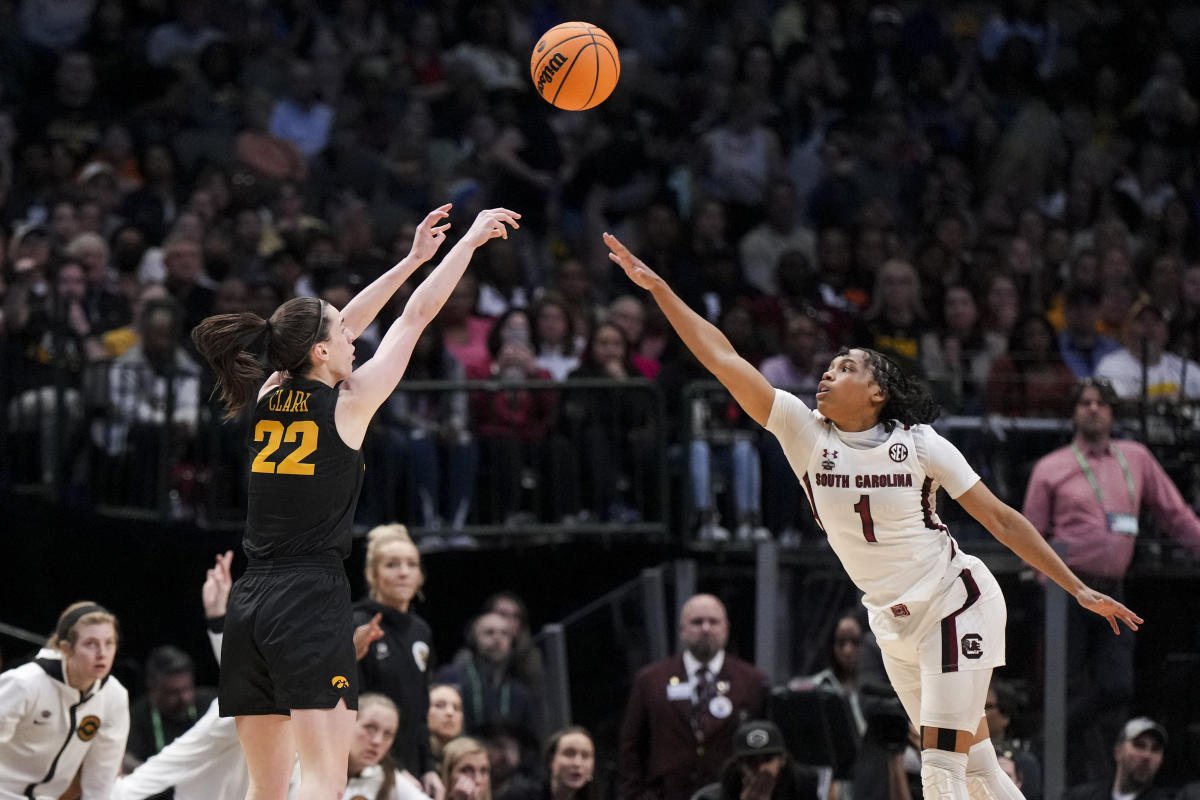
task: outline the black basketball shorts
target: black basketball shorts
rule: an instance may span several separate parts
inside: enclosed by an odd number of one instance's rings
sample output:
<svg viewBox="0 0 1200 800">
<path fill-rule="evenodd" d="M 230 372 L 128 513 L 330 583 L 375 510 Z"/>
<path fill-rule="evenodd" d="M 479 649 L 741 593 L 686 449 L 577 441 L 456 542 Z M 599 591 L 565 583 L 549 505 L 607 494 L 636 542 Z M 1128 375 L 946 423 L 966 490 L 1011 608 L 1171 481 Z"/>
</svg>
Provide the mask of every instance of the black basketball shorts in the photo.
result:
<svg viewBox="0 0 1200 800">
<path fill-rule="evenodd" d="M 344 699 L 347 708 L 357 710 L 357 666 L 353 643 L 353 623 L 349 587 L 340 558 L 315 556 L 254 561 L 233 586 L 225 622 L 219 685 L 220 716 L 288 714 L 291 709 L 331 709 Z"/>
</svg>

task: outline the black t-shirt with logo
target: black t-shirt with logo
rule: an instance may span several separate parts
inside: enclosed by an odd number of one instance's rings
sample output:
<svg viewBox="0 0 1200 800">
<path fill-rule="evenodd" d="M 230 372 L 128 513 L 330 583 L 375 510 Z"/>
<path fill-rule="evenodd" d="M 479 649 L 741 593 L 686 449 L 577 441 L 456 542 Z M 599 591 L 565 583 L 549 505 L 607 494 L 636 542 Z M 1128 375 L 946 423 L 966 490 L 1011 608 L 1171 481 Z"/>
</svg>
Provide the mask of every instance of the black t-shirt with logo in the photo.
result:
<svg viewBox="0 0 1200 800">
<path fill-rule="evenodd" d="M 353 518 L 363 479 L 364 463 L 361 451 L 348 447 L 337 432 L 334 416 L 339 390 L 315 380 L 293 379 L 266 394 L 257 405 L 247 439 L 252 462 L 248 488 L 248 514 L 243 546 L 248 557 L 255 559 L 334 554 L 344 559 L 350 554 Z"/>
</svg>

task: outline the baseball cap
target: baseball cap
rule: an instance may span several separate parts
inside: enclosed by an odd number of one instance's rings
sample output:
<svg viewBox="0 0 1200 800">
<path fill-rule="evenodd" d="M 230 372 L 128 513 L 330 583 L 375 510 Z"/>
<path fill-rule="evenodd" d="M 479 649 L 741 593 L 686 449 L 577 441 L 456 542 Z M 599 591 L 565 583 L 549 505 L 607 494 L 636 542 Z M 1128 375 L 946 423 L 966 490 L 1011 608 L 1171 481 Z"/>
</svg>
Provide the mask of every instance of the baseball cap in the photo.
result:
<svg viewBox="0 0 1200 800">
<path fill-rule="evenodd" d="M 761 720 L 752 720 L 741 725 L 734 734 L 733 754 L 735 758 L 765 755 L 776 755 L 785 753 L 782 735 L 778 727 L 769 721 Z"/>
<path fill-rule="evenodd" d="M 1160 304 L 1147 297 L 1142 297 L 1135 302 L 1131 308 L 1129 313 L 1128 320 L 1134 320 L 1144 312 L 1148 310 L 1156 314 L 1159 318 L 1163 320 L 1167 319 L 1167 314 Z"/>
<path fill-rule="evenodd" d="M 1165 728 L 1160 724 L 1147 717 L 1142 716 L 1131 719 L 1124 725 L 1121 731 L 1119 742 L 1130 741 L 1146 733 L 1155 733 L 1164 745 L 1167 743 L 1167 733 Z"/>
<path fill-rule="evenodd" d="M 77 178 L 77 183 L 82 184 L 86 184 L 94 178 L 103 175 L 114 176 L 115 172 L 112 166 L 105 162 L 97 160 L 94 160 L 87 163 L 79 172 Z"/>
<path fill-rule="evenodd" d="M 904 23 L 904 18 L 902 13 L 896 5 L 889 3 L 879 3 L 874 6 L 869 13 L 868 18 L 869 24 L 874 25 L 893 25 L 898 27 L 902 27 Z"/>
<path fill-rule="evenodd" d="M 16 247 L 24 243 L 26 239 L 35 237 L 46 238 L 49 236 L 49 230 L 44 223 L 38 222 L 27 222 L 16 225 L 11 238 Z"/>
</svg>

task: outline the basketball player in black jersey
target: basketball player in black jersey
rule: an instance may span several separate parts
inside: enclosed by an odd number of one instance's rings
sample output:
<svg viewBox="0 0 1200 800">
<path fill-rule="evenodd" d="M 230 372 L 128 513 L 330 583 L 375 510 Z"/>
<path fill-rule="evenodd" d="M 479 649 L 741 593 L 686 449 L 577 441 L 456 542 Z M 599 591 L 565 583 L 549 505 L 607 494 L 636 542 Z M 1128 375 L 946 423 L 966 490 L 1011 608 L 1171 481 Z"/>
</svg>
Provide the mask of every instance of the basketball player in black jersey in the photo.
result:
<svg viewBox="0 0 1200 800">
<path fill-rule="evenodd" d="M 402 377 L 418 337 L 443 305 L 479 246 L 518 227 L 519 214 L 502 208 L 482 211 L 463 237 L 413 293 L 370 361 L 354 371 L 354 339 L 372 322 L 384 304 L 418 267 L 435 255 L 445 238 L 449 203 L 429 213 L 417 229 L 410 255 L 360 292 L 342 311 L 316 298 L 295 298 L 282 304 L 267 321 L 251 313 L 216 315 L 205 320 L 193 330 L 193 341 L 215 370 L 223 403 L 230 419 L 253 402 L 248 440 L 251 462 L 244 547 L 250 566 L 233 587 L 227 614 L 219 700 L 222 716 L 235 716 L 250 775 L 249 800 L 284 800 L 298 752 L 302 778 L 299 799 L 340 797 L 346 785 L 346 764 L 354 730 L 358 692 L 349 589 L 342 561 L 350 553 L 351 525 L 364 471 L 361 445 L 372 416 Z M 262 355 L 272 372 L 263 383 Z"/>
</svg>

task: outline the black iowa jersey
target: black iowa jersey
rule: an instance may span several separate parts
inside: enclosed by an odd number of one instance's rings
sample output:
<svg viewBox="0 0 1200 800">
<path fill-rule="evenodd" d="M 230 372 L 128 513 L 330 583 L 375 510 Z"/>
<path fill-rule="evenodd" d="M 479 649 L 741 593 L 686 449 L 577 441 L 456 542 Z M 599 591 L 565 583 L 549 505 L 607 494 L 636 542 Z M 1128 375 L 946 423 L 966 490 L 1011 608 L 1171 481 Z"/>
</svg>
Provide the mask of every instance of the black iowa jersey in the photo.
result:
<svg viewBox="0 0 1200 800">
<path fill-rule="evenodd" d="M 363 479 L 364 465 L 362 453 L 347 446 L 336 430 L 334 412 L 340 391 L 315 380 L 297 379 L 269 392 L 257 404 L 248 437 L 251 465 L 248 489 L 248 509 L 244 546 L 248 558 L 263 559 L 333 553 L 344 559 L 350 554 L 352 523 Z"/>
</svg>

